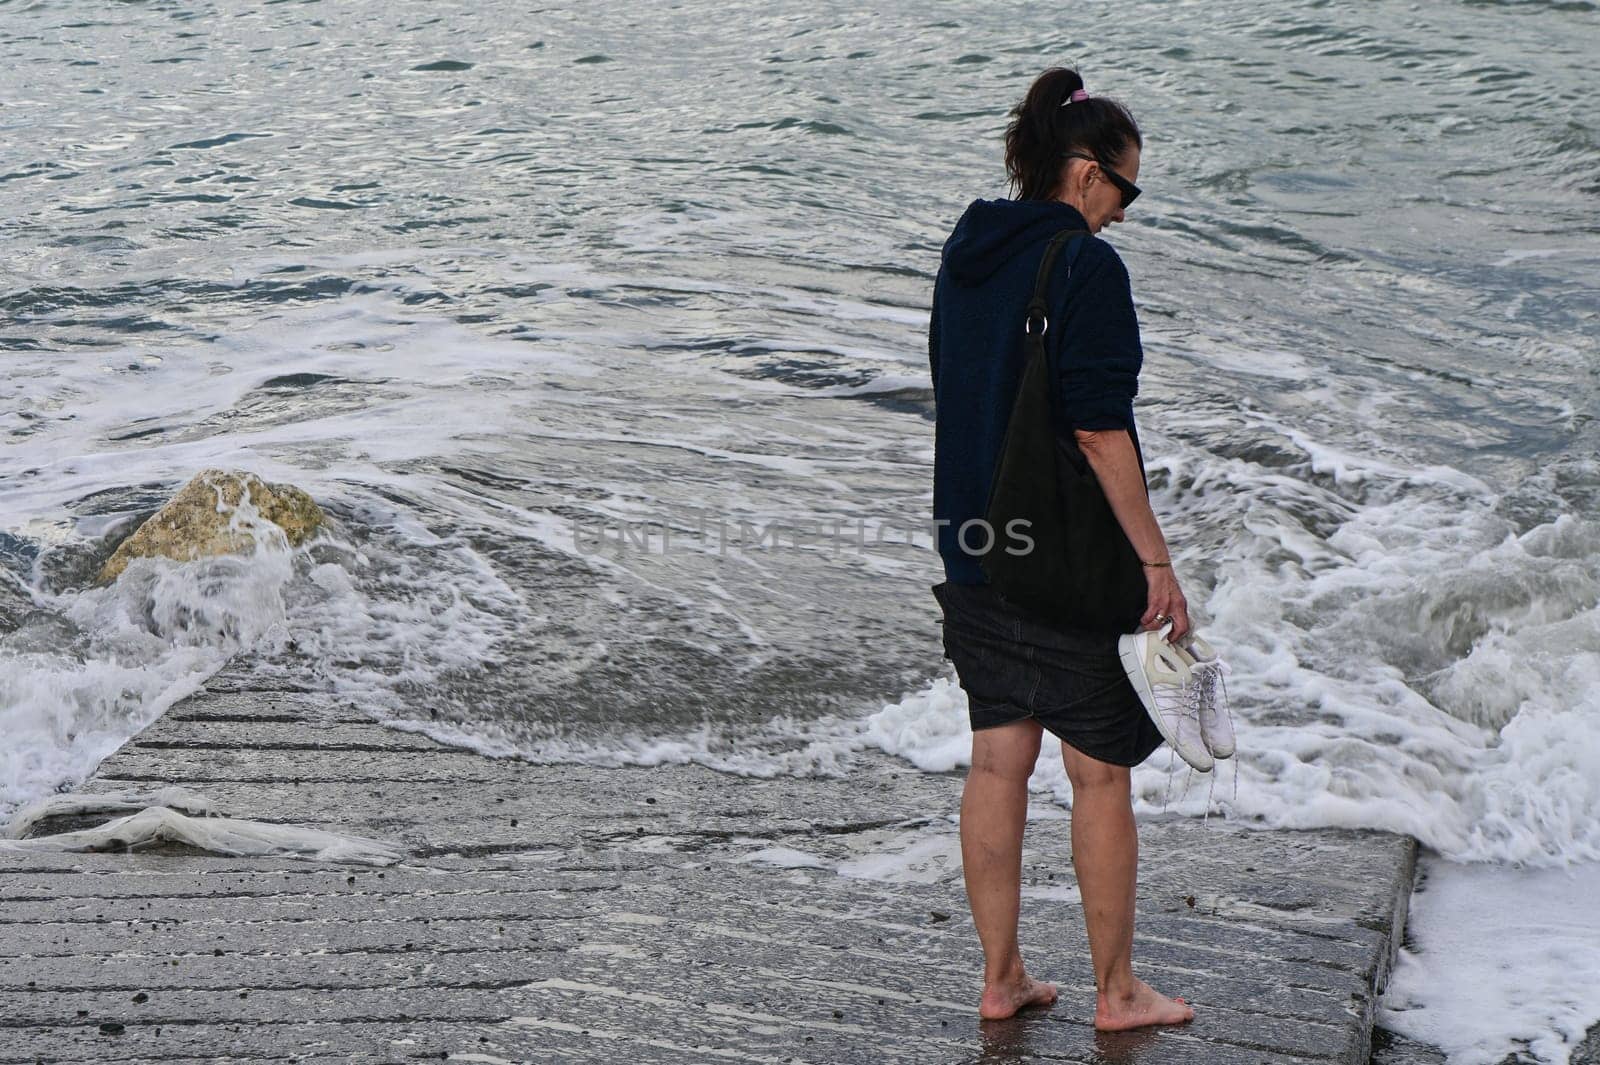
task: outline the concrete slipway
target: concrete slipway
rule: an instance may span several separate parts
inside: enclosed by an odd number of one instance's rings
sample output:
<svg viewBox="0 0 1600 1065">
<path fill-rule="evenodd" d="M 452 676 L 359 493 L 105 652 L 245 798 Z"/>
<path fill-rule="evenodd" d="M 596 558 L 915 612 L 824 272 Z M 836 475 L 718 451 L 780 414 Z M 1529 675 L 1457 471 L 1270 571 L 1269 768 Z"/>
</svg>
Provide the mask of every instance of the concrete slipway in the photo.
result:
<svg viewBox="0 0 1600 1065">
<path fill-rule="evenodd" d="M 86 790 L 137 790 L 181 783 L 235 817 L 312 826 L 396 842 L 407 856 L 387 866 L 211 855 L 167 844 L 119 853 L 0 853 L 0 1063 L 52 1061 L 834 1063 L 1126 1062 L 1249 1065 L 1369 1062 L 1375 1001 L 1403 927 L 1416 858 L 1413 840 L 1368 832 L 1252 832 L 1219 821 L 1155 820 L 1143 823 L 1136 962 L 1149 982 L 1196 1004 L 1197 1021 L 1181 1029 L 1098 1036 L 1091 1024 L 1095 996 L 1063 818 L 1031 823 L 1025 860 L 1024 949 L 1035 972 L 1062 985 L 1058 1005 L 1008 1022 L 980 1023 L 975 1011 L 981 955 L 965 908 L 954 825 L 962 776 L 923 774 L 886 757 L 866 757 L 847 780 L 737 778 L 693 766 L 605 769 L 490 759 L 374 724 L 360 712 L 308 693 L 246 690 L 223 674 L 104 762 Z M 1379 1061 L 1437 1061 L 1422 1051 L 1391 1048 Z M 83 826 L 58 818 L 36 827 L 35 835 Z"/>
</svg>

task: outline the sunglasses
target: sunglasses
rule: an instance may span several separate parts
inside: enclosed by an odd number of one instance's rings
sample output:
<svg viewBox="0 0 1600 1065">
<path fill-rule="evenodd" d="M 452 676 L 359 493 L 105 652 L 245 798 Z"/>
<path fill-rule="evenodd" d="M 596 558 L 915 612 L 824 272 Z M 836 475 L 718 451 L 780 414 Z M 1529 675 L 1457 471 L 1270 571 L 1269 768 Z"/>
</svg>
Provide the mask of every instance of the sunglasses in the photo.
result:
<svg viewBox="0 0 1600 1065">
<path fill-rule="evenodd" d="M 1137 199 L 1142 191 L 1137 185 L 1118 174 L 1108 166 L 1095 157 L 1083 153 L 1069 152 L 1063 154 L 1063 158 L 1074 158 L 1094 162 L 1099 166 L 1102 173 L 1114 186 L 1119 191 L 1121 198 L 1121 208 L 1125 210 Z"/>
</svg>

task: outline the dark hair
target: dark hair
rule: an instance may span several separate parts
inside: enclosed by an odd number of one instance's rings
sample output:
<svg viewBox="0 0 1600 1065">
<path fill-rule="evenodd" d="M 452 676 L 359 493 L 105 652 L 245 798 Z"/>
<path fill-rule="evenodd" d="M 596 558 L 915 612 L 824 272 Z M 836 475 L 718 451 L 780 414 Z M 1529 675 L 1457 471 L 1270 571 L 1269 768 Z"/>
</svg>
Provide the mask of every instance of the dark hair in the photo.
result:
<svg viewBox="0 0 1600 1065">
<path fill-rule="evenodd" d="M 1112 166 L 1120 163 L 1130 144 L 1142 148 L 1142 137 L 1130 110 L 1113 99 L 1095 96 L 1063 106 L 1073 92 L 1085 86 L 1076 70 L 1057 67 L 1046 70 L 1034 81 L 1023 100 L 1010 112 L 1012 119 L 1005 133 L 1005 163 L 1011 183 L 1023 200 L 1050 199 L 1060 184 L 1064 153 L 1078 150 Z"/>
</svg>

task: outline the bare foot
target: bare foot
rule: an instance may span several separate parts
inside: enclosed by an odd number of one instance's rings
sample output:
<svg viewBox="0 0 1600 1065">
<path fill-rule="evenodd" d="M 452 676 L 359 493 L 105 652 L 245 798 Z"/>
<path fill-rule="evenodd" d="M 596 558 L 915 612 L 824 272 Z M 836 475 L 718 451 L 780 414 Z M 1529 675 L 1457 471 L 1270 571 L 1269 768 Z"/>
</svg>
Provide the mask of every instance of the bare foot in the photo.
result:
<svg viewBox="0 0 1600 1065">
<path fill-rule="evenodd" d="M 1023 974 L 1019 981 L 1005 981 L 986 984 L 980 1002 L 980 1018 L 987 1020 L 994 1020 L 1010 1018 L 1023 1008 L 1036 1005 L 1047 1006 L 1055 1002 L 1058 994 L 1056 985 L 1036 980 Z"/>
<path fill-rule="evenodd" d="M 1097 998 L 1095 1029 L 1103 1031 L 1120 1031 L 1152 1025 L 1169 1025 L 1186 1023 L 1194 1019 L 1194 1010 L 1181 998 L 1169 998 L 1160 994 L 1140 980 L 1135 980 L 1135 989 L 1131 995 L 1114 997 L 1101 993 Z"/>
</svg>

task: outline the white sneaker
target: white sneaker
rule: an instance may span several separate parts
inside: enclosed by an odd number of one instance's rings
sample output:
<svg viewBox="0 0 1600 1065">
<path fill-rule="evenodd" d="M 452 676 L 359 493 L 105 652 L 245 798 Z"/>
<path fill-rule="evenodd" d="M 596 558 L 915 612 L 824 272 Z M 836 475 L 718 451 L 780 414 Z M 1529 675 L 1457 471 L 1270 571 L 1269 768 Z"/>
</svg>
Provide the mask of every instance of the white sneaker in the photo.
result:
<svg viewBox="0 0 1600 1065">
<path fill-rule="evenodd" d="M 1225 759 L 1234 755 L 1236 750 L 1235 730 L 1228 707 L 1224 677 L 1227 668 L 1213 647 L 1191 630 L 1177 646 L 1200 687 L 1200 708 L 1199 721 L 1202 737 L 1206 746 L 1217 759 Z"/>
<path fill-rule="evenodd" d="M 1210 771 L 1215 762 L 1206 746 L 1200 724 L 1200 703 L 1201 687 L 1181 652 L 1165 639 L 1172 629 L 1169 622 L 1158 632 L 1143 631 L 1119 637 L 1119 655 L 1124 669 L 1159 732 L 1186 762 L 1202 772 Z"/>
</svg>

